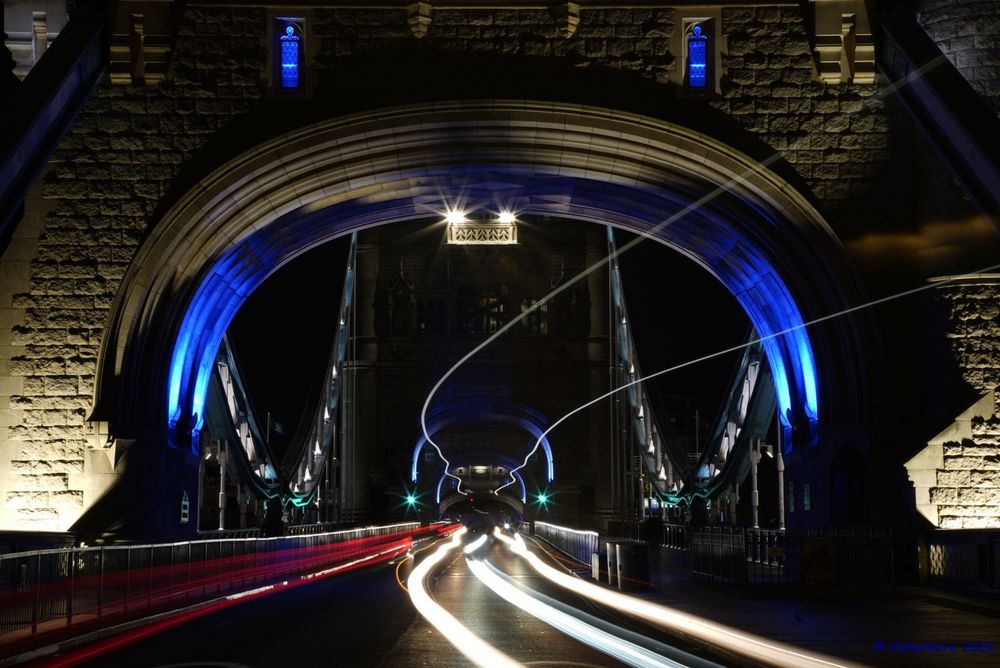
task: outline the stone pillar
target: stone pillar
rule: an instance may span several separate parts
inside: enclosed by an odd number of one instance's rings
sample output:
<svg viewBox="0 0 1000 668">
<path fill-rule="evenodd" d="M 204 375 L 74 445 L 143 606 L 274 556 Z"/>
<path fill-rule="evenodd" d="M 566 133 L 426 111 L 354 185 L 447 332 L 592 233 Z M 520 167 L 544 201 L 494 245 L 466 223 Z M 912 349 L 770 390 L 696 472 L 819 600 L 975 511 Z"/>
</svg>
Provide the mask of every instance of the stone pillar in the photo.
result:
<svg viewBox="0 0 1000 668">
<path fill-rule="evenodd" d="M 589 366 L 588 397 L 592 398 L 606 393 L 610 389 L 608 301 L 608 272 L 606 264 L 600 264 L 607 256 L 607 246 L 604 227 L 589 225 L 586 234 L 585 257 L 586 266 L 593 269 L 587 276 L 587 292 L 589 300 L 589 331 L 587 341 L 587 357 Z M 598 472 L 594 485 L 594 502 L 595 518 L 603 527 L 613 517 L 613 476 L 621 469 L 614 461 L 615 454 L 607 402 L 600 402 L 588 411 L 590 438 L 589 442 L 591 467 Z"/>
<path fill-rule="evenodd" d="M 354 314 L 355 322 L 354 355 L 352 362 L 352 372 L 347 379 L 351 386 L 347 394 L 351 405 L 347 406 L 349 430 L 345 435 L 346 447 L 342 464 L 345 484 L 344 495 L 345 511 L 355 516 L 366 516 L 370 509 L 370 472 L 377 462 L 377 387 L 376 380 L 378 353 L 375 301 L 379 269 L 380 253 L 377 229 L 359 232 L 356 264 Z"/>
<path fill-rule="evenodd" d="M 114 471 L 118 475 L 117 482 L 68 529 L 85 541 L 103 537 L 136 541 L 186 539 L 193 537 L 197 531 L 201 458 L 186 448 L 172 448 L 167 445 L 162 429 L 150 427 L 134 438 L 116 439 L 112 447 L 115 453 Z M 185 496 L 188 502 L 187 521 L 182 521 L 182 502 Z"/>
<path fill-rule="evenodd" d="M 955 3 L 948 0 L 917 0 L 919 23 L 944 54 L 979 94 L 984 97 L 996 113 L 1000 115 L 1000 92 L 996 85 L 996 63 L 1000 61 L 1000 32 L 995 28 L 983 29 L 995 20 L 996 4 L 994 0 L 967 0 L 961 3 Z"/>
</svg>

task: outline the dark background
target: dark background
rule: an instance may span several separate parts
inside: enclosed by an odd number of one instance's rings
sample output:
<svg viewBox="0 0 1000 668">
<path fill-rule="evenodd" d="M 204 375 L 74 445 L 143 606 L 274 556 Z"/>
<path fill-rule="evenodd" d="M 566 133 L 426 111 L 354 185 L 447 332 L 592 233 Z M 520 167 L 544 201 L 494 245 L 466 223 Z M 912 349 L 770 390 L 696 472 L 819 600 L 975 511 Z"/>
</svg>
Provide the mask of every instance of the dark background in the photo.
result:
<svg viewBox="0 0 1000 668">
<path fill-rule="evenodd" d="M 271 432 L 271 445 L 277 457 L 281 456 L 306 407 L 302 406 L 312 386 L 320 382 L 328 361 L 343 288 L 349 236 L 321 245 L 281 268 L 253 293 L 233 320 L 228 332 L 263 430 L 268 412 L 280 428 Z M 746 342 L 749 321 L 736 301 L 713 276 L 681 254 L 655 242 L 643 241 L 621 254 L 619 261 L 634 338 L 644 375 Z M 661 376 L 651 381 L 658 396 L 682 395 L 691 397 L 700 414 L 702 439 L 712 427 L 739 353 L 731 353 Z M 634 236 L 620 231 L 616 235 L 619 249 Z"/>
</svg>

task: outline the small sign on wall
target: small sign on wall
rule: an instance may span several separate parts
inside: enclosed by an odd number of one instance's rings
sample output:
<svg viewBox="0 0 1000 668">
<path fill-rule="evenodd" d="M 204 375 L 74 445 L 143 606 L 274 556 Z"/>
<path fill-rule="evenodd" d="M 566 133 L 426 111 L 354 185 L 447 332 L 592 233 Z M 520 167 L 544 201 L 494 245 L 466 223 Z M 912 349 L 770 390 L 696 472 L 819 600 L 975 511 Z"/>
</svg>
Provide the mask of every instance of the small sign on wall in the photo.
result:
<svg viewBox="0 0 1000 668">
<path fill-rule="evenodd" d="M 185 524 L 189 522 L 189 498 L 185 490 L 182 493 L 180 508 L 180 522 Z"/>
</svg>

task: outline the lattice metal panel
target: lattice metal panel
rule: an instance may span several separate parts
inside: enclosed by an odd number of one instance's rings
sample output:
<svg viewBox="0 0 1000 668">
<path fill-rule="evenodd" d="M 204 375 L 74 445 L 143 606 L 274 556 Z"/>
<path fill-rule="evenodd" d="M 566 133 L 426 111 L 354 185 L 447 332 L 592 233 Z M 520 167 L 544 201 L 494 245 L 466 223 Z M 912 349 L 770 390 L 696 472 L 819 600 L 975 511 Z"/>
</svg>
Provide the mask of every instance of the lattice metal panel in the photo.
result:
<svg viewBox="0 0 1000 668">
<path fill-rule="evenodd" d="M 973 580 L 978 579 L 978 546 L 973 544 L 933 544 L 929 545 L 930 576 L 952 579 Z"/>
</svg>

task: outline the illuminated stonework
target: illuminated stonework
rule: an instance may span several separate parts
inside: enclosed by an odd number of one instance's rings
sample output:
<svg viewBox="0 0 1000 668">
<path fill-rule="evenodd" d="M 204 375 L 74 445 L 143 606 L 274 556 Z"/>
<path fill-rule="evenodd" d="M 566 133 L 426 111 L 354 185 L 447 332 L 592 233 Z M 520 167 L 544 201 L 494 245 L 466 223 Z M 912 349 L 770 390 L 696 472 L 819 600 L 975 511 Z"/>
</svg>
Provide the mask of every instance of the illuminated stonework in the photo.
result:
<svg viewBox="0 0 1000 668">
<path fill-rule="evenodd" d="M 947 342 L 967 385 L 980 393 L 980 399 L 959 415 L 949 427 L 928 441 L 927 446 L 904 464 L 914 486 L 917 510 L 934 526 L 944 529 L 1000 529 L 1000 391 L 1000 356 L 993 352 L 998 350 L 997 305 L 1000 295 L 1000 274 L 981 274 L 967 277 L 942 277 L 931 281 L 942 283 L 937 292 L 949 307 Z"/>
<path fill-rule="evenodd" d="M 997 394 L 990 390 L 982 398 L 956 418 L 954 423 L 930 441 L 926 447 L 905 463 L 908 475 L 914 486 L 917 510 L 935 527 L 949 529 L 1000 528 L 1000 459 L 1000 419 L 994 417 L 997 413 Z"/>
<path fill-rule="evenodd" d="M 517 234 L 516 223 L 479 223 L 466 222 L 462 223 L 449 223 L 447 243 L 455 245 L 517 245 Z"/>
</svg>

